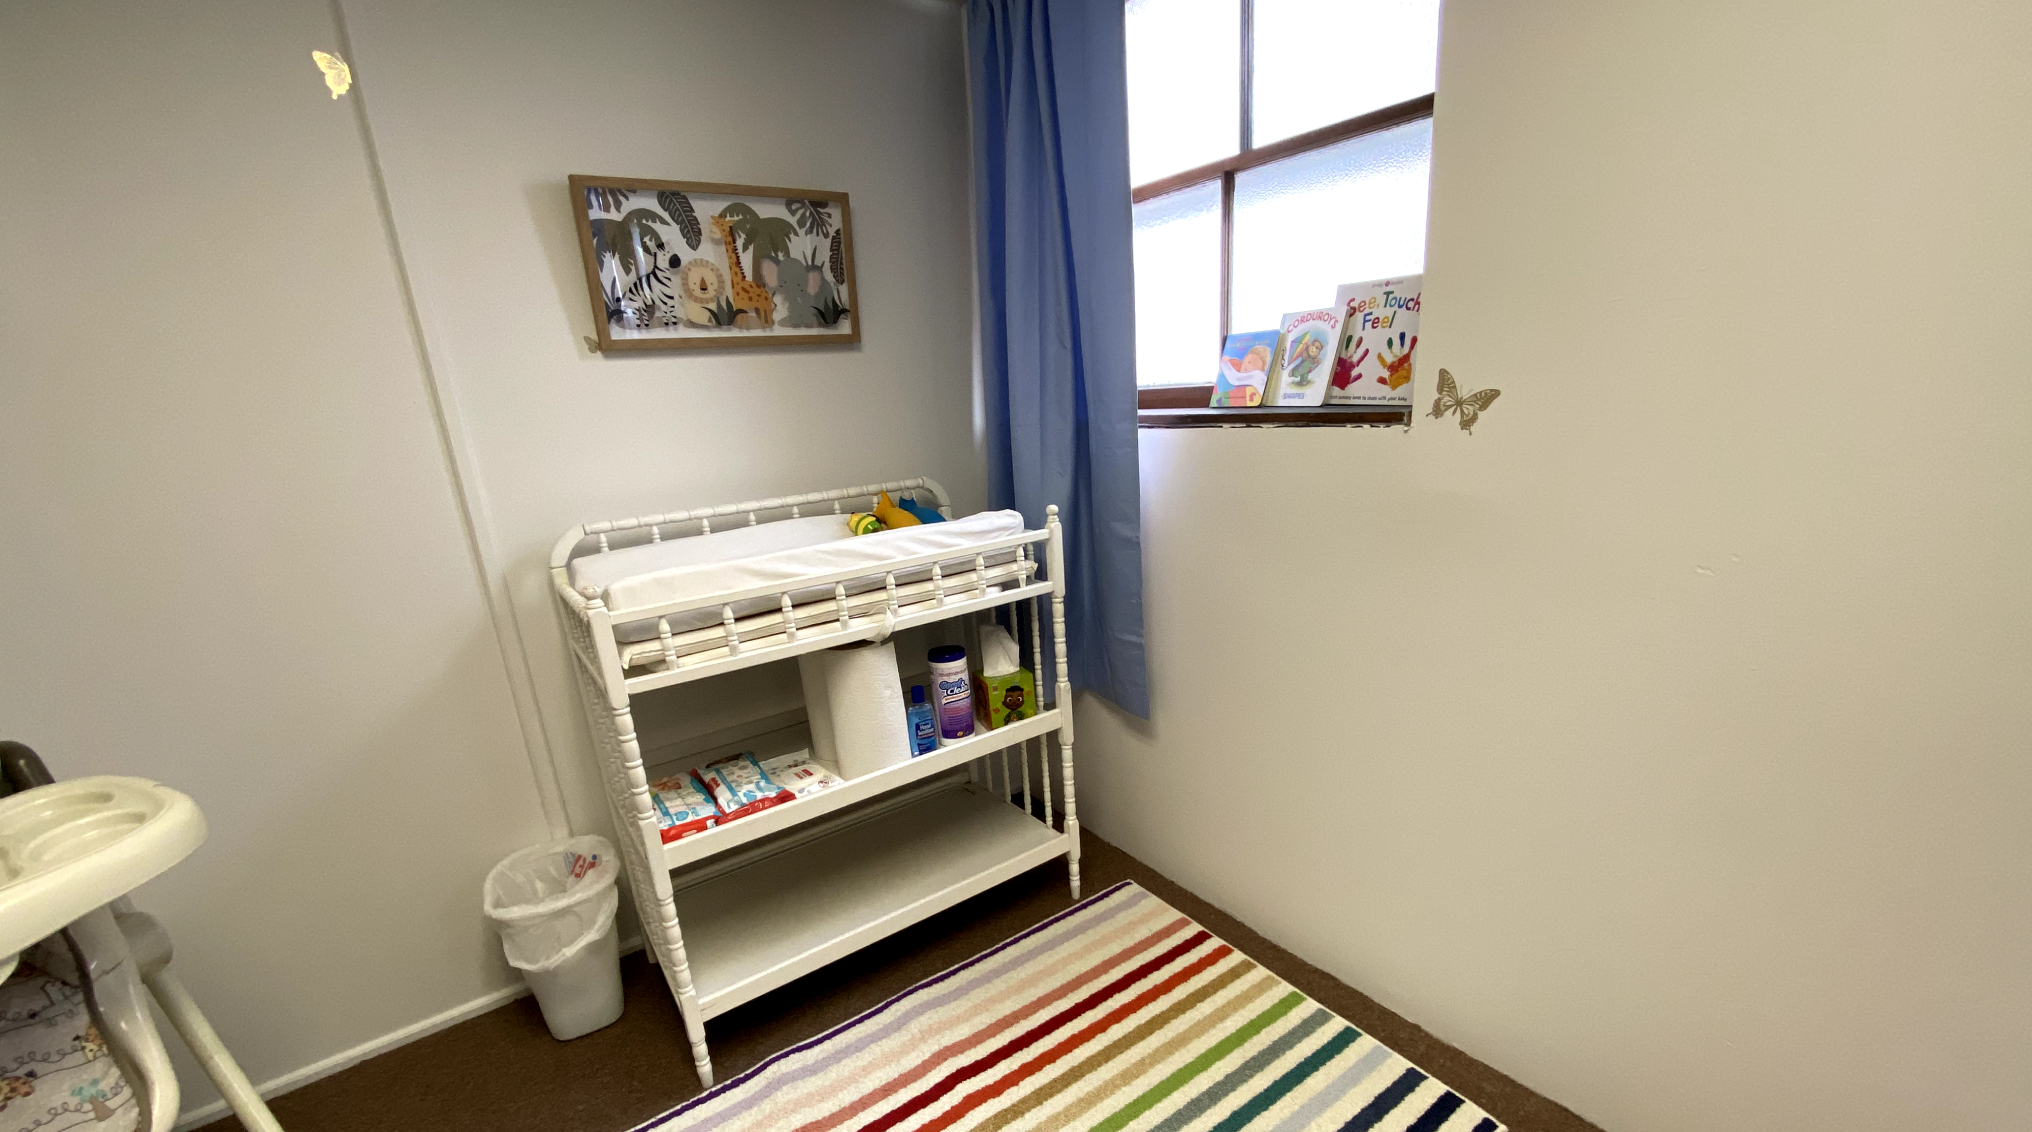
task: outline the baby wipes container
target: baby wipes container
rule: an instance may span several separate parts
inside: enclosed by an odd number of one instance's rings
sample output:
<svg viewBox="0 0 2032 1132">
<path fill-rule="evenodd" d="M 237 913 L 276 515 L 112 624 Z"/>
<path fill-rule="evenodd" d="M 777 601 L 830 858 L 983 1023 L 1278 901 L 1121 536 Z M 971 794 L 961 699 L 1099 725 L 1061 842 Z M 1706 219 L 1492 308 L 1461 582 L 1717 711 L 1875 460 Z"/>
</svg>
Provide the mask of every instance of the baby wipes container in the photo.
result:
<svg viewBox="0 0 2032 1132">
<path fill-rule="evenodd" d="M 972 736 L 974 728 L 971 681 L 968 672 L 966 650 L 959 645 L 947 645 L 930 650 L 928 658 L 941 746 Z"/>
</svg>

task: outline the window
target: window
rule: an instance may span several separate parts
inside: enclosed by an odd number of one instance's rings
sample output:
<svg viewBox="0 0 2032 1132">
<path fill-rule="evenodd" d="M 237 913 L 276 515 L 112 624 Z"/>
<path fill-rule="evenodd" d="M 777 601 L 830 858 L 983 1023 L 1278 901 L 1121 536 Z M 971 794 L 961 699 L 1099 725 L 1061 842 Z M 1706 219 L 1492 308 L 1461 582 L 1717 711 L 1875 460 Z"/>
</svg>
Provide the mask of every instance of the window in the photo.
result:
<svg viewBox="0 0 2032 1132">
<path fill-rule="evenodd" d="M 1328 305 L 1339 284 L 1422 271 L 1438 34 L 1439 0 L 1126 0 L 1130 166 L 1133 189 L 1138 374 L 1143 406 L 1206 406 L 1214 361 L 1229 330 L 1274 329 L 1283 313 Z"/>
</svg>

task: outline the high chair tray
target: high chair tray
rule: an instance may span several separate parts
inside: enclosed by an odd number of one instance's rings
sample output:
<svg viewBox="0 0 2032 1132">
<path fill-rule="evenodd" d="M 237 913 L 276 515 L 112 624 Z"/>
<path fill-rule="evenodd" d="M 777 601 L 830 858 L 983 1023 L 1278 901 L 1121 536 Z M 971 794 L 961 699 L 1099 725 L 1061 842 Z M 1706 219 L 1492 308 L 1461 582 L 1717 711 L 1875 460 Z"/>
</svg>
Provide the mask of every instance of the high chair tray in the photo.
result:
<svg viewBox="0 0 2032 1132">
<path fill-rule="evenodd" d="M 0 800 L 0 956 L 13 955 L 93 910 L 129 892 L 181 861 L 203 842 L 208 830 L 201 812 L 187 795 L 148 780 L 130 777 L 98 776 L 63 781 L 35 788 Z"/>
</svg>

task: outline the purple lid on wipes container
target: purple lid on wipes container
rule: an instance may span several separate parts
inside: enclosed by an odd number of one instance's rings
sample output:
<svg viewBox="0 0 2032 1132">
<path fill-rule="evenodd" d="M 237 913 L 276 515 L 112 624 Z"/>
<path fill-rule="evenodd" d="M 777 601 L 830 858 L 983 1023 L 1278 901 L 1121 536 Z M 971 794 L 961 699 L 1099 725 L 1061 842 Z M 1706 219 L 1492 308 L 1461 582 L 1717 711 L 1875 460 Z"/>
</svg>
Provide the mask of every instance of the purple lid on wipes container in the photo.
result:
<svg viewBox="0 0 2032 1132">
<path fill-rule="evenodd" d="M 974 730 L 974 717 L 971 686 L 964 647 L 955 645 L 945 645 L 930 650 L 928 654 L 932 692 L 942 745 L 971 736 Z"/>
</svg>

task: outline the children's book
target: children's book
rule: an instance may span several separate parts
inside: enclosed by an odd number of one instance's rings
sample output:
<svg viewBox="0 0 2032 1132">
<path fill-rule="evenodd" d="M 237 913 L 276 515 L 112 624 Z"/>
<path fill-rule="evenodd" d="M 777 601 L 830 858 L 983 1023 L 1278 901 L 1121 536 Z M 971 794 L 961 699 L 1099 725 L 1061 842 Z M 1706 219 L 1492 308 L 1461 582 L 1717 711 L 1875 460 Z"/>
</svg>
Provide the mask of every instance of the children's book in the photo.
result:
<svg viewBox="0 0 2032 1132">
<path fill-rule="evenodd" d="M 1252 407 L 1262 404 L 1265 386 L 1275 366 L 1281 332 L 1276 330 L 1231 333 L 1227 338 L 1221 356 L 1210 407 Z"/>
<path fill-rule="evenodd" d="M 1275 368 L 1276 378 L 1268 403 L 1278 406 L 1316 406 L 1323 403 L 1328 387 L 1341 317 L 1337 307 L 1285 314 L 1281 323 L 1283 339 L 1282 355 Z"/>
<path fill-rule="evenodd" d="M 1410 406 L 1413 401 L 1413 373 L 1422 295 L 1422 274 L 1340 286 L 1337 291 L 1335 306 L 1342 320 L 1326 403 L 1392 406 Z"/>
</svg>

